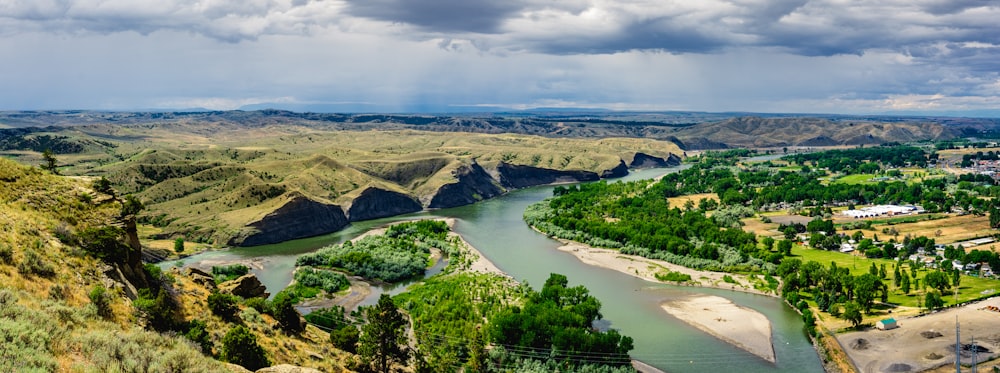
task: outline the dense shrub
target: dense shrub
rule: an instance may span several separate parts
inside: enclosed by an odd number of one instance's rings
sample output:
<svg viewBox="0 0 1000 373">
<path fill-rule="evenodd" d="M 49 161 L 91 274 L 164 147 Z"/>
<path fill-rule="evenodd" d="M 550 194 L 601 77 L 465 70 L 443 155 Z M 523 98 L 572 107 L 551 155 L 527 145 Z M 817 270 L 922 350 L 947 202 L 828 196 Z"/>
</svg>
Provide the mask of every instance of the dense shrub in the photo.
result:
<svg viewBox="0 0 1000 373">
<path fill-rule="evenodd" d="M 232 264 L 234 265 L 220 266 L 213 266 L 211 270 L 217 284 L 220 283 L 238 278 L 249 273 L 249 267 L 241 264 Z"/>
<path fill-rule="evenodd" d="M 233 321 L 239 311 L 238 305 L 238 297 L 229 294 L 225 294 L 217 292 L 212 292 L 207 299 L 208 306 L 212 313 L 219 316 L 225 320 L 229 321 Z"/>
<path fill-rule="evenodd" d="M 447 237 L 448 228 L 445 222 L 425 220 L 414 222 L 406 222 L 391 226 L 385 234 L 365 237 L 355 242 L 351 242 L 324 248 L 314 253 L 300 256 L 296 262 L 296 266 L 333 267 L 368 279 L 395 282 L 423 276 L 428 265 L 431 247 L 450 255 L 458 255 L 458 245 Z"/>
<path fill-rule="evenodd" d="M 317 288 L 331 294 L 338 292 L 351 286 L 348 280 L 343 274 L 331 271 L 319 270 L 307 266 L 298 268 L 295 273 L 294 278 L 298 285 L 311 288 Z"/>
<path fill-rule="evenodd" d="M 335 329 L 330 332 L 330 340 L 334 347 L 350 353 L 357 353 L 357 349 L 359 340 L 360 332 L 354 325 L 344 325 Z"/>
<path fill-rule="evenodd" d="M 91 302 L 95 307 L 98 315 L 104 318 L 109 318 L 112 316 L 111 303 L 111 294 L 102 285 L 96 285 L 89 293 L 89 298 Z"/>
<path fill-rule="evenodd" d="M 257 342 L 257 338 L 250 330 L 243 326 L 236 326 L 227 332 L 222 341 L 221 358 L 228 362 L 242 366 L 252 371 L 271 365 L 264 350 Z"/>
<path fill-rule="evenodd" d="M 266 314 L 271 314 L 271 308 L 269 303 L 266 298 L 256 297 L 253 298 L 246 299 L 242 302 L 246 307 L 254 309 L 259 313 Z"/>
<path fill-rule="evenodd" d="M 133 305 L 141 317 L 145 319 L 148 326 L 158 331 L 166 331 L 172 329 L 175 325 L 175 314 L 178 307 L 175 301 L 166 290 L 161 288 L 155 292 L 147 288 L 139 289 L 138 298 L 133 301 Z"/>
<path fill-rule="evenodd" d="M 213 343 L 212 343 L 210 334 L 207 329 L 207 325 L 203 320 L 193 319 L 187 325 L 183 336 L 196 344 L 201 348 L 202 353 L 210 355 L 212 354 Z"/>
<path fill-rule="evenodd" d="M 287 291 L 282 291 L 275 295 L 274 299 L 270 303 L 271 314 L 278 322 L 279 327 L 287 333 L 294 334 L 300 333 L 304 330 L 306 325 L 301 322 L 301 315 L 295 310 L 294 305 L 297 301 L 294 295 Z"/>
</svg>

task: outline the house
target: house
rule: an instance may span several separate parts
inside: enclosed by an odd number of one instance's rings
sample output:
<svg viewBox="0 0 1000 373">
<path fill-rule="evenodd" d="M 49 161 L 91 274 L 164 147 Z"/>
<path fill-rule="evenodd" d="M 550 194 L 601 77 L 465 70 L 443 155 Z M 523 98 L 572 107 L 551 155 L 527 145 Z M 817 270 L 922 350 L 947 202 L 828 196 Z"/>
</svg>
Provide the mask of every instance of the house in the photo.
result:
<svg viewBox="0 0 1000 373">
<path fill-rule="evenodd" d="M 953 269 L 958 270 L 963 270 L 964 266 L 960 261 L 952 261 L 952 263 Z"/>
<path fill-rule="evenodd" d="M 849 243 L 843 243 L 841 246 L 840 252 L 845 253 L 853 252 L 856 249 Z"/>
<path fill-rule="evenodd" d="M 981 272 L 983 277 L 993 276 L 993 272 L 989 264 L 987 263 L 983 263 L 981 267 Z"/>
<path fill-rule="evenodd" d="M 884 319 L 876 322 L 876 328 L 880 330 L 889 330 L 893 329 L 898 328 L 898 322 L 893 318 Z"/>
</svg>

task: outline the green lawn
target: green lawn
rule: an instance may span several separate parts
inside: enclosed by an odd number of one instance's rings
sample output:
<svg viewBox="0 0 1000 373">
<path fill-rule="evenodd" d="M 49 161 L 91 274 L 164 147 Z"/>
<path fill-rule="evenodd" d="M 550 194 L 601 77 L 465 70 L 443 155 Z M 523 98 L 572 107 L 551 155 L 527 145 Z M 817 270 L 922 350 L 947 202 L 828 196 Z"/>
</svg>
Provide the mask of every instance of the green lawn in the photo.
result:
<svg viewBox="0 0 1000 373">
<path fill-rule="evenodd" d="M 837 178 L 833 183 L 852 184 L 860 184 L 873 183 L 869 180 L 877 176 L 873 174 L 853 174 Z"/>
<path fill-rule="evenodd" d="M 894 261 L 886 259 L 871 259 L 838 252 L 813 249 L 799 245 L 794 245 L 792 252 L 793 256 L 799 258 L 804 262 L 815 261 L 828 268 L 831 262 L 836 262 L 838 267 L 849 269 L 853 275 L 857 276 L 868 272 L 873 261 L 878 267 L 885 263 L 888 277 L 882 281 L 890 286 L 889 303 L 905 306 L 918 307 L 918 294 L 922 297 L 924 293 L 921 289 L 912 288 L 909 295 L 905 295 L 898 289 L 893 286 L 892 274 Z M 958 297 L 958 302 L 963 302 L 989 296 L 996 291 L 1000 291 L 1000 280 L 985 279 L 976 277 L 963 275 L 961 279 Z M 952 290 L 946 290 L 943 296 L 946 305 L 955 304 L 955 296 Z M 934 269 L 918 269 L 917 274 L 922 286 L 924 276 Z M 909 266 L 904 264 L 901 270 L 909 271 Z"/>
</svg>

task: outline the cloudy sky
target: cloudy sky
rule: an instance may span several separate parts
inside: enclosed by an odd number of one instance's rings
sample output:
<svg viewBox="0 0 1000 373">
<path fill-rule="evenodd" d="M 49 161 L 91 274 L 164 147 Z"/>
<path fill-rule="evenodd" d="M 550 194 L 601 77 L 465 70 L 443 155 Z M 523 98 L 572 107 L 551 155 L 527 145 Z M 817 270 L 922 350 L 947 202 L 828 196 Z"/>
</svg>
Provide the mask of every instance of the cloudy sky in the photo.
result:
<svg viewBox="0 0 1000 373">
<path fill-rule="evenodd" d="M 0 109 L 110 109 L 193 108 L 232 109 L 259 105 L 354 111 L 443 111 L 475 108 L 596 107 L 625 110 L 667 110 L 848 113 L 926 112 L 971 113 L 1000 109 L 1000 0 L 263 0 L 0 0 Z"/>
</svg>

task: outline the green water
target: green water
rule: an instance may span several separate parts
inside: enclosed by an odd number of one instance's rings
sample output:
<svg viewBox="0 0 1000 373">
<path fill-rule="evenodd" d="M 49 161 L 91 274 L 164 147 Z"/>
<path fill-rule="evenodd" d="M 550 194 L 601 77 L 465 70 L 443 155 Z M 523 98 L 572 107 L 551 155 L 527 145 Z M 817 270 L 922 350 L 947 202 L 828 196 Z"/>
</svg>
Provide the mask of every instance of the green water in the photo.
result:
<svg viewBox="0 0 1000 373">
<path fill-rule="evenodd" d="M 715 289 L 680 287 L 652 283 L 611 270 L 585 265 L 572 255 L 555 250 L 559 243 L 530 229 L 521 219 L 525 206 L 550 196 L 552 187 L 536 187 L 513 192 L 500 197 L 472 205 L 358 223 L 343 231 L 328 235 L 278 244 L 205 253 L 187 259 L 184 263 L 193 264 L 206 260 L 214 261 L 259 260 L 264 269 L 253 271 L 273 293 L 289 283 L 296 255 L 352 238 L 371 228 L 395 221 L 424 217 L 449 217 L 457 219 L 455 230 L 502 270 L 520 281 L 539 288 L 551 273 L 561 273 L 569 278 L 571 285 L 583 284 L 602 302 L 603 325 L 615 328 L 634 339 L 635 347 L 631 354 L 635 358 L 670 372 L 717 372 L 738 370 L 744 372 L 822 372 L 822 367 L 817 354 L 802 332 L 802 323 L 799 316 L 775 298 Z M 718 295 L 761 312 L 771 320 L 776 363 L 770 363 L 708 335 L 666 314 L 659 306 L 661 302 L 693 293 Z M 651 178 L 677 169 L 653 169 L 633 172 L 625 180 Z M 402 289 L 386 290 L 394 294 Z"/>
</svg>

